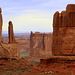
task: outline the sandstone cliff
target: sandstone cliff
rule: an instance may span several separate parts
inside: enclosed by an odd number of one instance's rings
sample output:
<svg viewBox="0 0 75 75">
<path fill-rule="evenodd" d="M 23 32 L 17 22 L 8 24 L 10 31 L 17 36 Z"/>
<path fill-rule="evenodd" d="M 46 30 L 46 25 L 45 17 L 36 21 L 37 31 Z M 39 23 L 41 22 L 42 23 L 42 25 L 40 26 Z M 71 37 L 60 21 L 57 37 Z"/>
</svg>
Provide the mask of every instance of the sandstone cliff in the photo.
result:
<svg viewBox="0 0 75 75">
<path fill-rule="evenodd" d="M 75 4 L 69 4 L 68 6 L 67 4 L 66 11 L 62 11 L 60 14 L 58 11 L 54 14 L 53 23 L 53 38 L 52 47 L 52 51 L 53 55 L 58 55 L 56 56 L 61 55 L 75 55 Z"/>
<path fill-rule="evenodd" d="M 30 39 L 30 55 L 33 56 L 50 56 L 51 54 L 51 48 L 52 38 L 52 34 L 48 33 L 50 34 L 45 33 L 35 32 L 36 33 L 31 32 Z"/>
</svg>

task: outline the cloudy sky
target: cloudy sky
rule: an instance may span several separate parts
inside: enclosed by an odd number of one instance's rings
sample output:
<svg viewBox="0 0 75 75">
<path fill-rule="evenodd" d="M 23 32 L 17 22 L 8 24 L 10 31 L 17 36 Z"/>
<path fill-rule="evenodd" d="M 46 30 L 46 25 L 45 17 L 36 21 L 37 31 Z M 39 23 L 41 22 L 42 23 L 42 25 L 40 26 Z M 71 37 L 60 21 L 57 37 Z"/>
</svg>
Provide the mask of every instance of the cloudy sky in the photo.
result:
<svg viewBox="0 0 75 75">
<path fill-rule="evenodd" d="M 66 10 L 67 3 L 68 4 L 74 4 L 75 2 L 75 0 L 0 0 L 0 7 L 2 8 L 3 22 L 3 31 L 7 31 L 8 29 L 8 22 L 11 21 L 13 22 L 14 27 L 14 31 L 28 32 L 33 31 L 33 32 L 37 31 L 44 32 L 51 32 L 53 31 L 52 28 L 53 30 L 52 26 L 53 18 L 53 14 L 57 11 L 61 12 L 62 10 Z"/>
</svg>

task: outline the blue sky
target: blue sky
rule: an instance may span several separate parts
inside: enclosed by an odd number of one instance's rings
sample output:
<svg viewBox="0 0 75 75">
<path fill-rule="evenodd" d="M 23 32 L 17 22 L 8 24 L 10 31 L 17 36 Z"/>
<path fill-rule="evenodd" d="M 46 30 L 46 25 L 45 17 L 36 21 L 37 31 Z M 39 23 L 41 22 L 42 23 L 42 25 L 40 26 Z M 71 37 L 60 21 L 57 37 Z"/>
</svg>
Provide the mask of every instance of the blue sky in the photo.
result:
<svg viewBox="0 0 75 75">
<path fill-rule="evenodd" d="M 3 31 L 7 31 L 8 29 L 8 22 L 11 21 L 13 22 L 14 30 L 15 31 L 28 32 L 33 31 L 33 32 L 37 31 L 42 32 L 52 32 L 53 30 L 52 26 L 53 22 L 53 14 L 57 11 L 61 12 L 62 10 L 66 10 L 67 3 L 68 4 L 74 4 L 75 2 L 74 0 L 0 0 L 0 7 L 2 8 L 3 22 Z"/>
</svg>

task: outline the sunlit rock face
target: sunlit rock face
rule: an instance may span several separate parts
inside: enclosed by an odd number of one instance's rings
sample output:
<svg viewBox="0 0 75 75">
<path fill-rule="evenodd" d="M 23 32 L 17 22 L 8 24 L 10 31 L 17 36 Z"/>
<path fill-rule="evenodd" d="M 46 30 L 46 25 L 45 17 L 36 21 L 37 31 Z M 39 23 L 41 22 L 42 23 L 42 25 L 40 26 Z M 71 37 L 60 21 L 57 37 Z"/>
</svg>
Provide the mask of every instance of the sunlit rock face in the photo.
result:
<svg viewBox="0 0 75 75">
<path fill-rule="evenodd" d="M 9 21 L 8 34 L 9 32 L 9 43 L 11 44 L 12 43 L 16 43 L 16 41 L 14 35 L 13 29 L 13 25 L 11 21 Z"/>
<path fill-rule="evenodd" d="M 53 23 L 53 35 L 52 50 L 52 54 L 57 56 L 61 55 L 61 56 L 65 55 L 63 56 L 69 55 L 67 56 L 75 55 L 75 4 L 69 4 L 68 6 L 67 4 L 66 11 L 62 11 L 60 14 L 58 11 L 54 14 Z"/>
<path fill-rule="evenodd" d="M 44 33 L 36 32 L 35 33 L 31 32 L 30 39 L 30 56 L 37 56 L 35 57 L 40 56 L 50 56 L 52 53 L 51 52 L 52 38 L 52 34 L 48 33 Z"/>
<path fill-rule="evenodd" d="M 1 41 L 2 35 L 2 18 L 1 11 L 2 11 L 0 7 L 0 58 L 8 58 L 19 57 L 18 43 L 16 43 L 13 31 L 13 26 L 11 20 L 9 23 L 9 43 L 8 44 Z"/>
<path fill-rule="evenodd" d="M 2 32 L 2 16 L 1 11 L 2 13 L 2 9 L 0 7 L 0 42 L 1 44 Z"/>
</svg>

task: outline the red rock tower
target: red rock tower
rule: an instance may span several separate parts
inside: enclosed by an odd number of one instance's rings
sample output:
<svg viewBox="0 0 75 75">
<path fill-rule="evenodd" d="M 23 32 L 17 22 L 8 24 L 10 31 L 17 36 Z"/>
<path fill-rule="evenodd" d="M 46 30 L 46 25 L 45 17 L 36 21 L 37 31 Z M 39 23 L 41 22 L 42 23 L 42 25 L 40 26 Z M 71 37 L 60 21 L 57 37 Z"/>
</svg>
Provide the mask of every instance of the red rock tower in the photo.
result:
<svg viewBox="0 0 75 75">
<path fill-rule="evenodd" d="M 2 9 L 0 7 L 0 42 L 1 44 L 2 32 L 2 16 L 1 11 L 2 13 Z"/>
<path fill-rule="evenodd" d="M 9 21 L 8 34 L 9 32 L 9 43 L 16 43 L 13 30 L 13 25 L 11 21 Z"/>
<path fill-rule="evenodd" d="M 66 8 L 66 11 L 62 11 L 60 14 L 58 11 L 54 14 L 53 23 L 53 37 L 52 50 L 52 54 L 56 56 L 60 56 L 58 55 L 65 56 L 73 56 L 74 55 L 75 57 L 75 4 L 68 4 Z"/>
</svg>

